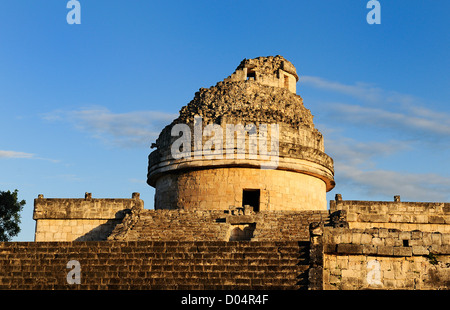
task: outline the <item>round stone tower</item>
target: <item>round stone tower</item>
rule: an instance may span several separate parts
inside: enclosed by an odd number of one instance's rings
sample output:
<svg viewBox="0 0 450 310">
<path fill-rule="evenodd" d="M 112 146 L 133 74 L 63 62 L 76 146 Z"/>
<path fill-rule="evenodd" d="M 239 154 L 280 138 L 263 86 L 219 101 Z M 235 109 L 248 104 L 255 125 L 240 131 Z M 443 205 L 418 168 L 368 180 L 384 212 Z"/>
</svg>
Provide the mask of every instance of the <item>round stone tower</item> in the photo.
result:
<svg viewBox="0 0 450 310">
<path fill-rule="evenodd" d="M 304 107 L 302 98 L 296 94 L 296 85 L 298 78 L 295 67 L 280 55 L 243 60 L 232 75 L 208 89 L 202 88 L 195 94 L 194 99 L 181 109 L 179 117 L 163 129 L 152 148 L 157 148 L 149 155 L 148 184 L 156 188 L 155 209 L 218 209 L 225 210 L 231 207 L 252 206 L 254 211 L 275 210 L 327 210 L 326 193 L 334 187 L 334 172 L 332 159 L 324 153 L 323 136 L 314 126 L 312 113 Z"/>
</svg>

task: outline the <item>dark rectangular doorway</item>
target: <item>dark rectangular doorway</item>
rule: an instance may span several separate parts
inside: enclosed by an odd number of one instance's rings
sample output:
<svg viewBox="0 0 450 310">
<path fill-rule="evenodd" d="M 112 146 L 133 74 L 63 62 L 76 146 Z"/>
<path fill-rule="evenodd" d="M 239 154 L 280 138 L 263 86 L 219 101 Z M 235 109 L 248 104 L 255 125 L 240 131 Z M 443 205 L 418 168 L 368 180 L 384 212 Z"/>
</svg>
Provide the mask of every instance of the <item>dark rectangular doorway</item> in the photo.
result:
<svg viewBox="0 0 450 310">
<path fill-rule="evenodd" d="M 253 211 L 255 212 L 259 212 L 260 208 L 260 189 L 244 189 L 243 191 L 242 206 L 249 205 L 253 207 Z"/>
</svg>

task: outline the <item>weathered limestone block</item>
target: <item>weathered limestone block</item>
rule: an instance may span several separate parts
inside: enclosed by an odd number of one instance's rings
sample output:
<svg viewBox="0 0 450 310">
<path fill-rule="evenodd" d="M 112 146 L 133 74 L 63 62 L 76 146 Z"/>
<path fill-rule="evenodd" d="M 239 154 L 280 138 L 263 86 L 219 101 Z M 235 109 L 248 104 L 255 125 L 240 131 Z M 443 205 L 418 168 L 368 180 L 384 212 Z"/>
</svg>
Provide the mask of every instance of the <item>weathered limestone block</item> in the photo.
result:
<svg viewBox="0 0 450 310">
<path fill-rule="evenodd" d="M 415 255 L 428 255 L 429 253 L 428 248 L 424 246 L 420 245 L 415 245 L 417 246 L 412 246 L 412 254 Z"/>
<path fill-rule="evenodd" d="M 443 216 L 436 216 L 430 215 L 429 218 L 429 223 L 434 224 L 443 224 L 445 223 L 444 218 Z"/>
<path fill-rule="evenodd" d="M 363 252 L 363 248 L 361 245 L 355 244 L 350 244 L 342 243 L 337 245 L 337 252 L 339 253 L 354 254 L 358 254 Z"/>
<path fill-rule="evenodd" d="M 365 233 L 361 235 L 361 244 L 367 244 L 365 245 L 372 244 L 372 239 L 373 239 L 372 235 Z"/>
<path fill-rule="evenodd" d="M 393 255 L 393 251 L 394 247 L 392 246 L 378 246 L 377 249 L 377 255 L 387 256 L 391 256 Z"/>
<path fill-rule="evenodd" d="M 431 236 L 432 245 L 441 245 L 442 243 L 442 237 L 441 239 L 442 235 L 439 233 L 432 233 Z"/>
<path fill-rule="evenodd" d="M 393 250 L 393 255 L 396 256 L 411 256 L 412 254 L 412 248 L 410 247 L 394 247 Z"/>
</svg>

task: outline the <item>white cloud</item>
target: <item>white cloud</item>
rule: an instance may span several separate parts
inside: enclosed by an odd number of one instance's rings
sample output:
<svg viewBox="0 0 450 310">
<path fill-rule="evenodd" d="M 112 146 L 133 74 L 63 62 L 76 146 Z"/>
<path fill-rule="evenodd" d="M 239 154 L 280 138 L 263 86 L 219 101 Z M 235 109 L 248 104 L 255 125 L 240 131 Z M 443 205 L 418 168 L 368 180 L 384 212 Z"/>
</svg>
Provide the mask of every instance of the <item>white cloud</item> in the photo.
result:
<svg viewBox="0 0 450 310">
<path fill-rule="evenodd" d="M 408 105 L 417 103 L 418 99 L 408 94 L 404 94 L 394 91 L 387 91 L 368 83 L 358 82 L 353 85 L 344 84 L 336 81 L 331 81 L 320 77 L 312 76 L 304 76 L 300 77 L 300 83 L 307 84 L 319 89 L 336 92 L 348 95 L 362 100 L 366 102 L 379 104 L 392 103 L 398 103 L 402 105 Z"/>
<path fill-rule="evenodd" d="M 371 197 L 402 195 L 402 200 L 419 201 L 448 201 L 450 197 L 450 178 L 445 175 L 446 169 L 433 173 L 415 172 L 416 167 L 413 160 L 415 151 L 420 151 L 422 155 L 428 150 L 438 158 L 435 153 L 448 148 L 450 140 L 450 112 L 433 110 L 430 106 L 425 106 L 426 101 L 410 95 L 383 89 L 367 83 L 357 83 L 350 85 L 317 77 L 307 76 L 302 78 L 302 82 L 310 86 L 335 93 L 347 95 L 350 103 L 325 102 L 320 101 L 314 105 L 322 107 L 321 121 L 326 129 L 325 143 L 326 151 L 334 160 L 337 188 Z M 389 161 L 390 157 L 399 153 L 404 151 L 405 161 L 413 163 L 409 171 L 379 169 L 377 165 L 384 161 Z M 447 159 L 442 155 L 442 162 L 446 163 Z M 346 133 L 354 138 L 344 137 Z M 376 137 L 376 141 L 367 141 Z"/>
<path fill-rule="evenodd" d="M 395 195 L 401 195 L 403 200 L 416 201 L 446 201 L 450 200 L 450 178 L 436 173 L 418 173 L 413 171 L 414 167 L 411 167 L 411 171 L 397 171 L 381 169 L 377 169 L 377 164 L 380 160 L 385 161 L 389 161 L 389 156 L 405 151 L 410 155 L 415 146 L 410 143 L 402 141 L 392 140 L 385 142 L 362 142 L 347 138 L 333 136 L 327 143 L 327 147 L 326 152 L 334 159 L 335 179 L 338 187 L 336 189 L 340 191 L 344 190 L 354 192 L 367 197 L 362 200 L 367 200 L 371 197 L 376 196 L 381 196 L 392 197 Z"/>
<path fill-rule="evenodd" d="M 385 142 L 362 142 L 347 138 L 327 139 L 326 152 L 328 154 L 337 162 L 352 166 L 364 165 L 366 167 L 375 165 L 370 161 L 374 158 L 387 157 L 400 151 L 407 150 L 411 148 L 408 142 L 393 140 Z"/>
<path fill-rule="evenodd" d="M 425 106 L 426 101 L 411 95 L 393 91 L 388 91 L 367 83 L 357 83 L 350 85 L 313 76 L 303 76 L 300 81 L 310 86 L 331 92 L 348 95 L 350 99 L 358 99 L 355 103 L 328 102 L 324 103 L 319 101 L 323 108 L 322 122 L 328 116 L 328 124 L 338 122 L 340 127 L 350 124 L 357 125 L 361 129 L 389 129 L 389 135 L 404 138 L 418 140 L 425 143 L 448 145 L 450 138 L 450 112 L 433 110 L 430 106 Z"/>
<path fill-rule="evenodd" d="M 341 121 L 354 124 L 369 125 L 385 128 L 392 130 L 398 130 L 398 133 L 414 135 L 437 135 L 440 137 L 450 138 L 450 114 L 443 112 L 436 112 L 422 107 L 414 106 L 405 107 L 401 112 L 393 112 L 377 108 L 363 107 L 365 106 L 336 103 L 327 105 L 333 115 Z"/>
<path fill-rule="evenodd" d="M 12 151 L 0 150 L 0 158 L 15 158 L 30 159 L 35 157 L 35 154 L 22 152 L 14 151 Z"/>
<path fill-rule="evenodd" d="M 49 161 L 54 163 L 58 163 L 61 161 L 59 160 L 40 157 L 35 155 L 37 154 L 22 152 L 14 151 L 10 151 L 0 150 L 0 159 L 27 159 L 42 160 Z"/>
<path fill-rule="evenodd" d="M 128 181 L 131 183 L 143 184 L 146 185 L 147 183 L 145 179 L 130 178 Z"/>
<path fill-rule="evenodd" d="M 320 77 L 310 76 L 300 76 L 300 83 L 308 84 L 314 87 L 327 90 L 341 93 L 365 100 L 369 101 L 374 102 L 378 101 L 382 99 L 383 90 L 379 88 L 366 83 L 357 83 L 354 85 L 349 85 L 343 84 L 339 82 L 326 80 Z"/>
<path fill-rule="evenodd" d="M 44 114 L 43 118 L 50 121 L 68 121 L 78 129 L 87 132 L 93 137 L 109 144 L 120 147 L 148 147 L 158 136 L 161 130 L 174 119 L 178 115 L 169 113 L 154 111 L 137 111 L 122 113 L 114 113 L 105 107 L 97 106 L 98 107 L 85 108 L 77 110 L 67 111 L 59 110 Z"/>
<path fill-rule="evenodd" d="M 414 173 L 393 171 L 381 170 L 363 170 L 355 166 L 343 165 L 337 164 L 336 169 L 338 178 L 342 180 L 342 188 L 355 188 L 367 195 L 384 195 L 386 196 L 401 195 L 404 200 L 413 201 L 429 201 L 433 202 L 440 201 L 446 201 L 450 199 L 450 178 L 444 177 L 440 175 L 432 173 Z"/>
</svg>

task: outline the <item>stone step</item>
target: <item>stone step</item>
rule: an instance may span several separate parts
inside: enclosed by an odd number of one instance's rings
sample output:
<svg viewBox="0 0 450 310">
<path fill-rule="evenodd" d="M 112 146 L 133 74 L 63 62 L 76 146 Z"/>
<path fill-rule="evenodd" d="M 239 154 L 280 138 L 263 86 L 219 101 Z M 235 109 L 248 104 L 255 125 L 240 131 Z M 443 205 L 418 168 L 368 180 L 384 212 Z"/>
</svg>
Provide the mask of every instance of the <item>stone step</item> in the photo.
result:
<svg viewBox="0 0 450 310">
<path fill-rule="evenodd" d="M 84 281 L 97 281 L 103 279 L 121 279 L 121 281 L 125 281 L 135 279 L 148 279 L 153 278 L 176 279 L 183 279 L 187 280 L 194 279 L 211 279 L 230 280 L 234 281 L 236 279 L 260 279 L 267 280 L 280 279 L 284 281 L 293 281 L 298 279 L 302 274 L 302 272 L 295 273 L 270 271 L 252 272 L 245 271 L 227 272 L 195 271 L 149 271 L 145 272 L 109 271 L 104 270 L 100 271 L 84 271 L 82 273 Z M 49 271 L 44 272 L 40 271 L 29 272 L 21 271 L 12 272 L 4 271 L 2 274 L 1 280 L 3 283 L 7 279 L 17 280 L 31 278 L 36 280 L 45 278 L 47 282 L 52 279 L 58 279 L 63 282 L 65 282 L 65 278 Z M 60 270 L 64 276 L 64 270 Z"/>
<path fill-rule="evenodd" d="M 298 287 L 307 285 L 307 277 L 292 278 L 288 279 L 280 277 L 257 277 L 247 278 L 249 277 L 233 278 L 230 277 L 226 278 L 213 277 L 209 278 L 205 277 L 168 277 L 164 275 L 160 277 L 138 277 L 134 278 L 128 277 L 124 277 L 120 278 L 111 276 L 89 277 L 82 276 L 79 286 L 82 288 L 87 285 L 99 285 L 118 284 L 123 286 L 127 285 L 170 284 L 181 285 L 202 284 L 225 285 L 231 285 L 248 284 L 269 286 L 274 285 L 292 287 Z M 53 285 L 69 286 L 64 279 L 47 277 L 46 278 L 26 277 L 17 277 L 15 278 L 2 278 L 1 285 L 8 285 L 12 288 L 18 289 L 24 284 L 36 285 L 43 284 L 47 286 Z"/>
<path fill-rule="evenodd" d="M 302 278 L 296 277 L 289 278 L 277 276 L 256 277 L 250 276 L 233 277 L 229 276 L 210 276 L 203 274 L 195 274 L 191 277 L 181 274 L 169 275 L 166 273 L 144 277 L 140 277 L 128 274 L 120 276 L 113 274 L 99 273 L 97 277 L 93 276 L 87 277 L 82 275 L 81 282 L 81 286 L 92 284 L 105 285 L 112 284 L 129 285 L 133 284 L 138 285 L 147 284 L 167 284 L 180 285 L 203 284 L 225 285 L 238 284 L 272 285 L 283 286 L 291 286 L 302 285 Z M 24 284 L 37 285 L 42 282 L 48 285 L 67 285 L 65 278 L 61 279 L 57 277 L 50 277 L 45 274 L 33 274 L 33 276 L 11 277 L 1 277 L 0 285 L 13 284 L 17 285 Z"/>
<path fill-rule="evenodd" d="M 71 286 L 59 284 L 45 284 L 41 283 L 35 284 L 28 284 L 21 283 L 18 289 L 23 290 L 224 290 L 228 291 L 249 290 L 305 290 L 308 288 L 300 285 L 286 285 L 288 286 L 272 284 L 255 284 L 245 285 L 229 284 L 225 285 L 219 284 L 188 284 L 190 285 L 182 284 L 160 284 L 156 285 L 134 284 L 92 284 L 75 286 Z M 7 284 L 3 285 L 0 285 L 0 290 L 7 290 L 11 288 L 11 284 Z"/>
<path fill-rule="evenodd" d="M 62 250 L 66 248 L 78 247 L 81 248 L 118 248 L 126 246 L 131 246 L 135 248 L 150 247 L 177 247 L 190 246 L 203 247 L 201 246 L 212 247 L 239 248 L 250 248 L 256 246 L 277 247 L 281 246 L 285 248 L 304 246 L 308 245 L 308 242 L 286 241 L 122 241 L 90 241 L 78 242 L 4 242 L 0 243 L 0 253 L 5 250 L 12 250 L 17 252 L 38 250 L 49 248 L 56 248 Z"/>
<path fill-rule="evenodd" d="M 245 251 L 235 250 L 237 251 L 222 251 L 214 249 L 204 250 L 187 250 L 184 248 L 160 249 L 156 250 L 149 247 L 146 251 L 137 251 L 131 247 L 129 248 L 124 248 L 118 251 L 113 249 L 111 252 L 101 251 L 97 251 L 94 249 L 90 249 L 74 248 L 71 252 L 65 253 L 57 252 L 50 249 L 46 252 L 36 253 L 37 252 L 19 253 L 12 252 L 5 254 L 0 254 L 0 257 L 21 257 L 25 256 L 46 257 L 52 257 L 65 256 L 74 254 L 78 254 L 86 256 L 91 255 L 105 256 L 110 255 L 121 256 L 144 255 L 156 255 L 169 257 L 171 256 L 198 256 L 202 255 L 215 256 L 232 256 L 239 257 L 237 256 L 252 257 L 267 257 L 271 256 L 276 257 L 296 257 L 309 253 L 309 248 L 302 251 L 286 251 L 275 249 L 262 249 L 264 248 L 249 249 Z"/>
<path fill-rule="evenodd" d="M 148 264 L 144 265 L 138 264 L 129 264 L 122 266 L 116 264 L 104 265 L 88 264 L 82 261 L 81 264 L 83 272 L 91 273 L 100 272 L 121 272 L 125 274 L 135 274 L 140 272 L 148 274 L 152 273 L 165 272 L 169 273 L 178 272 L 189 272 L 193 273 L 204 272 L 214 275 L 220 275 L 220 273 L 225 273 L 237 275 L 245 274 L 255 276 L 259 275 L 282 274 L 288 275 L 291 274 L 296 274 L 303 271 L 308 270 L 309 266 L 305 265 L 268 265 L 234 265 L 235 266 L 222 264 L 214 265 L 188 264 L 184 265 L 174 264 L 157 265 L 153 264 Z M 55 271 L 65 271 L 65 263 L 54 263 L 50 265 L 36 264 L 31 263 L 29 264 L 24 263 L 19 265 L 7 265 L 1 266 L 1 276 L 14 276 L 31 272 L 35 274 L 40 274 L 49 273 Z"/>
<path fill-rule="evenodd" d="M 193 247 L 189 248 L 183 247 L 175 247 L 165 248 L 157 247 L 141 249 L 129 246 L 118 249 L 114 248 L 108 249 L 86 248 L 79 248 L 75 247 L 68 251 L 63 252 L 53 248 L 41 249 L 41 251 L 31 251 L 25 252 L 11 251 L 0 253 L 0 257 L 8 257 L 12 255 L 39 255 L 43 256 L 47 255 L 52 256 L 65 255 L 77 253 L 78 254 L 114 255 L 129 254 L 150 254 L 152 253 L 160 255 L 180 254 L 193 255 L 209 254 L 210 255 L 247 255 L 251 256 L 260 255 L 265 255 L 292 256 L 304 254 L 309 252 L 309 248 L 299 248 L 295 249 L 259 247 L 240 249 L 224 249 L 215 247 L 205 248 L 201 248 Z"/>
</svg>

